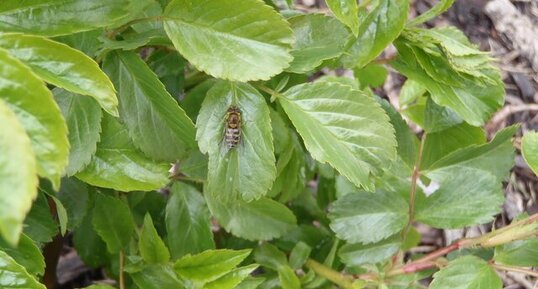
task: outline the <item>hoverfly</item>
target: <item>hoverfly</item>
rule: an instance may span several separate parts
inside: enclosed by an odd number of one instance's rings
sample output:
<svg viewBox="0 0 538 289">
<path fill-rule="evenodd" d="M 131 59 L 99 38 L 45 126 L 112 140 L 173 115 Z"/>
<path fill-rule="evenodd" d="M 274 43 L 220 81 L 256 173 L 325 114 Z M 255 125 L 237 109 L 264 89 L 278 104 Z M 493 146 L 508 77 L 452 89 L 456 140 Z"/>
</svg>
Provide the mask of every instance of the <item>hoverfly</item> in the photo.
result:
<svg viewBox="0 0 538 289">
<path fill-rule="evenodd" d="M 224 140 L 228 148 L 228 149 L 232 149 L 236 147 L 239 143 L 241 139 L 241 113 L 240 109 L 236 106 L 231 105 L 228 109 L 226 115 L 225 133 Z"/>
</svg>

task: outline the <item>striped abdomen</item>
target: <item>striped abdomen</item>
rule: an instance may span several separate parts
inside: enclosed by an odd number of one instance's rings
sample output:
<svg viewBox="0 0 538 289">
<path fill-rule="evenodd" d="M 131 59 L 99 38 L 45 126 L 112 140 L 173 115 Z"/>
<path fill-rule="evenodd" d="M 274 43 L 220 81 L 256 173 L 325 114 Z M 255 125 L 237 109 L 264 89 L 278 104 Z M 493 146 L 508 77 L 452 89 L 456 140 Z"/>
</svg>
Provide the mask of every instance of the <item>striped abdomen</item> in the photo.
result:
<svg viewBox="0 0 538 289">
<path fill-rule="evenodd" d="M 227 112 L 227 116 L 225 130 L 225 141 L 227 145 L 228 149 L 235 148 L 239 143 L 241 139 L 241 113 L 238 107 L 232 105 Z"/>
</svg>

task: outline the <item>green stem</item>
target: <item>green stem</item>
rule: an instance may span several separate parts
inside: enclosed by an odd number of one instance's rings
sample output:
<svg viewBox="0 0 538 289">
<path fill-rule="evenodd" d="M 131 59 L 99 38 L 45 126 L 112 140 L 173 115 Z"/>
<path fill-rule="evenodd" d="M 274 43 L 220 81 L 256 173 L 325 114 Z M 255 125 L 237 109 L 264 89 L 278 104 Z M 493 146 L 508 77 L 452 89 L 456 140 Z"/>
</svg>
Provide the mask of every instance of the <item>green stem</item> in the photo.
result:
<svg viewBox="0 0 538 289">
<path fill-rule="evenodd" d="M 256 87 L 261 90 L 271 95 L 271 97 L 270 101 L 273 102 L 275 101 L 277 97 L 281 95 L 280 93 L 266 86 L 260 84 L 256 84 Z"/>
<path fill-rule="evenodd" d="M 120 251 L 119 256 L 119 288 L 121 289 L 125 289 L 124 272 L 124 252 L 122 251 Z"/>
<path fill-rule="evenodd" d="M 421 139 L 419 150 L 415 163 L 412 175 L 411 186 L 409 201 L 409 205 L 408 214 L 409 218 L 405 228 L 402 232 L 402 242 L 404 242 L 407 235 L 411 227 L 414 220 L 416 193 L 418 180 L 420 176 L 420 165 L 422 161 L 422 157 L 425 143 L 427 135 L 427 133 L 424 133 Z"/>
<path fill-rule="evenodd" d="M 308 259 L 305 264 L 309 268 L 315 272 L 319 275 L 329 280 L 342 288 L 349 289 L 353 289 L 353 282 L 354 280 L 352 276 L 341 273 L 336 271 L 331 268 L 311 259 Z"/>
<path fill-rule="evenodd" d="M 492 267 L 499 270 L 515 272 L 522 273 L 530 276 L 537 277 L 538 277 L 538 272 L 533 270 L 523 268 L 514 266 L 509 266 L 497 264 L 492 264 Z"/>
</svg>

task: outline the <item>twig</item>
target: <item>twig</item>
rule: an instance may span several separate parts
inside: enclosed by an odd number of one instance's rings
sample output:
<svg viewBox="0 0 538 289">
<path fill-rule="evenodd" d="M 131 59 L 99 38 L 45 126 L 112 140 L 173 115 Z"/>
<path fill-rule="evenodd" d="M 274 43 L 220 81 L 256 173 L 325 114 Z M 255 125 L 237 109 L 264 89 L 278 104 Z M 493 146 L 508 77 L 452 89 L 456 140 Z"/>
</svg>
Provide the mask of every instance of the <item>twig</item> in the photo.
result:
<svg viewBox="0 0 538 289">
<path fill-rule="evenodd" d="M 514 272 L 522 273 L 530 276 L 537 277 L 538 277 L 538 272 L 533 270 L 523 268 L 519 267 L 502 265 L 498 264 L 492 264 L 492 267 L 499 270 Z"/>
<path fill-rule="evenodd" d="M 122 249 L 119 254 L 119 285 L 120 289 L 125 289 L 124 272 L 124 253 Z"/>
<path fill-rule="evenodd" d="M 411 183 L 411 187 L 409 201 L 409 212 L 408 210 L 409 219 L 404 230 L 402 232 L 402 238 L 404 242 L 406 237 L 409 230 L 412 225 L 414 218 L 415 203 L 416 197 L 417 182 L 420 175 L 420 164 L 422 160 L 422 156 L 425 142 L 426 141 L 427 133 L 424 133 L 422 137 L 417 158 L 414 166 Z"/>
<path fill-rule="evenodd" d="M 488 125 L 488 126 L 493 127 L 498 127 L 499 124 L 509 116 L 512 114 L 519 112 L 526 111 L 538 111 L 538 104 L 522 104 L 520 105 L 508 105 L 504 107 L 500 111 L 496 113 L 490 121 Z"/>
</svg>

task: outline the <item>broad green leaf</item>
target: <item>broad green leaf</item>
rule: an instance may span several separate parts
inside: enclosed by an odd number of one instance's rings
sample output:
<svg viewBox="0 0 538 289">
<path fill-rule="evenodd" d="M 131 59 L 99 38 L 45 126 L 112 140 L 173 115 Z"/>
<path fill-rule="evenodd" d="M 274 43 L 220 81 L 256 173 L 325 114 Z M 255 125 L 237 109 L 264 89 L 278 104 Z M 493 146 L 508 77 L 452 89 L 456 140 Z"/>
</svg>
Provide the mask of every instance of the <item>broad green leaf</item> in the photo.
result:
<svg viewBox="0 0 538 289">
<path fill-rule="evenodd" d="M 62 89 L 57 88 L 53 90 L 54 97 L 59 106 L 66 121 L 68 129 L 68 139 L 70 144 L 69 159 L 68 165 L 66 168 L 66 175 L 71 176 L 80 171 L 90 162 L 93 155 L 96 151 L 97 143 L 100 138 L 102 112 L 97 102 L 88 97 L 72 93 Z"/>
<path fill-rule="evenodd" d="M 170 254 L 166 246 L 154 227 L 153 222 L 150 215 L 146 214 L 141 232 L 140 231 L 139 244 L 138 242 L 140 254 L 144 259 L 148 263 L 163 263 L 167 262 L 170 258 Z"/>
<path fill-rule="evenodd" d="M 425 87 L 419 83 L 411 79 L 407 79 L 402 87 L 400 91 L 399 99 L 399 103 L 400 107 L 404 108 L 409 105 L 415 102 L 424 95 L 427 91 Z"/>
<path fill-rule="evenodd" d="M 529 131 L 524 134 L 522 140 L 522 144 L 521 151 L 524 158 L 527 163 L 534 173 L 538 175 L 538 133 Z"/>
<path fill-rule="evenodd" d="M 291 88 L 278 98 L 279 102 L 302 138 L 307 149 L 314 159 L 322 163 L 328 163 L 357 186 L 361 186 L 369 190 L 373 190 L 373 185 L 369 177 L 379 174 L 381 170 L 386 168 L 390 162 L 396 155 L 396 142 L 393 129 L 385 112 L 373 99 L 362 93 L 347 86 L 334 83 L 320 82 L 316 83 L 298 85 Z"/>
<path fill-rule="evenodd" d="M 120 115 L 135 145 L 148 156 L 155 160 L 172 162 L 185 157 L 188 151 L 196 146 L 194 138 L 195 132 L 193 123 L 166 90 L 156 75 L 144 62 L 139 56 L 132 52 L 118 52 L 112 52 L 105 62 L 104 68 L 118 89 L 118 93 L 120 102 L 119 107 Z"/>
<path fill-rule="evenodd" d="M 359 69 L 354 69 L 354 77 L 358 80 L 361 90 L 369 86 L 374 88 L 382 86 L 385 82 L 388 75 L 388 70 L 384 66 L 377 64 L 369 64 Z"/>
<path fill-rule="evenodd" d="M 266 279 L 258 277 L 254 277 L 248 276 L 250 277 L 245 278 L 240 284 L 235 287 L 235 289 L 255 289 L 262 284 L 265 280 Z"/>
<path fill-rule="evenodd" d="M 4 289 L 18 288 L 31 289 L 46 289 L 46 287 L 37 281 L 34 277 L 30 275 L 24 267 L 19 264 L 11 257 L 5 252 L 0 250 L 0 287 Z"/>
<path fill-rule="evenodd" d="M 292 268 L 287 265 L 278 268 L 278 273 L 280 284 L 283 289 L 301 289 L 301 284 L 299 279 Z"/>
<path fill-rule="evenodd" d="M 141 152 L 136 149 L 133 144 L 128 135 L 127 129 L 115 119 L 108 115 L 104 115 L 102 125 L 101 141 L 97 145 L 97 150 L 90 163 L 85 169 L 75 175 L 76 177 L 89 184 L 102 187 L 110 188 L 122 191 L 131 191 L 140 190 L 147 191 L 157 189 L 164 186 L 168 181 L 168 165 L 165 163 L 157 163 L 149 159 Z"/>
<path fill-rule="evenodd" d="M 441 14 L 450 8 L 454 2 L 454 0 L 439 0 L 431 9 L 420 15 L 411 20 L 407 23 L 407 26 L 413 26 L 421 24 Z"/>
<path fill-rule="evenodd" d="M 202 251 L 215 248 L 211 226 L 210 215 L 202 194 L 193 187 L 182 183 L 174 183 L 170 190 L 170 196 L 166 208 L 166 214 L 167 244 L 173 259 L 177 259 L 189 253 L 194 254 L 202 252 Z"/>
<path fill-rule="evenodd" d="M 154 264 L 147 266 L 141 271 L 134 273 L 130 274 L 134 282 L 139 288 L 150 289 L 179 288 L 184 288 L 183 285 L 170 265 Z"/>
<path fill-rule="evenodd" d="M 266 80 L 272 76 L 278 74 L 288 67 L 292 57 L 289 53 L 293 39 L 293 34 L 287 22 L 274 10 L 260 1 L 254 0 L 223 0 L 219 1 L 207 0 L 192 1 L 188 0 L 174 0 L 169 3 L 165 10 L 164 17 L 164 28 L 177 49 L 187 60 L 199 69 L 217 78 L 239 81 Z"/>
<path fill-rule="evenodd" d="M 398 50 L 399 58 L 391 63 L 394 67 L 407 77 L 419 83 L 429 91 L 433 100 L 439 105 L 448 107 L 471 125 L 482 126 L 492 113 L 502 106 L 504 99 L 503 85 L 498 70 L 492 66 L 488 56 L 473 48 L 477 56 L 484 58 L 483 62 L 471 65 L 464 70 L 449 62 L 451 58 L 459 58 L 457 55 L 446 56 L 441 49 L 443 43 L 428 36 L 421 35 L 421 30 L 406 31 L 405 36 L 400 38 L 395 44 Z M 480 78 L 473 74 L 479 74 Z"/>
<path fill-rule="evenodd" d="M 427 170 L 432 164 L 458 149 L 462 149 L 474 145 L 483 145 L 486 141 L 485 131 L 481 128 L 472 126 L 465 123 L 463 123 L 441 131 L 427 134 L 423 149 L 422 160 L 420 166 L 421 170 Z"/>
<path fill-rule="evenodd" d="M 447 129 L 463 122 L 463 120 L 453 111 L 449 108 L 440 106 L 435 103 L 431 98 L 428 98 L 425 108 L 424 125 L 424 130 L 428 133 L 432 133 L 441 131 Z"/>
<path fill-rule="evenodd" d="M 67 0 L 63 1 L 53 0 L 27 0 L 23 2 L 15 1 L 3 1 L 0 5 L 0 31 L 6 31 L 23 32 L 31 34 L 37 34 L 47 36 L 54 36 L 71 34 L 77 32 L 90 30 L 115 24 L 129 15 L 129 11 L 139 5 L 138 1 L 141 3 L 148 3 L 145 1 L 121 0 L 117 1 L 97 0 L 93 1 L 79 0 Z"/>
<path fill-rule="evenodd" d="M 534 267 L 538 266 L 538 238 L 535 237 L 530 239 L 517 241 L 500 246 L 495 249 L 494 261 L 507 265 L 519 266 L 528 267 Z"/>
<path fill-rule="evenodd" d="M 437 161 L 422 172 L 431 179 L 440 180 L 445 176 L 458 171 L 462 168 L 472 168 L 486 171 L 494 175 L 498 181 L 502 181 L 513 166 L 514 162 L 514 148 L 510 140 L 520 126 L 515 125 L 504 129 L 496 134 L 494 139 L 490 143 L 479 145 L 472 145 L 462 149 L 457 150 Z"/>
<path fill-rule="evenodd" d="M 337 20 L 333 18 L 319 14 L 309 14 L 292 17 L 288 19 L 295 34 L 296 40 L 291 54 L 294 58 L 289 67 L 286 71 L 297 73 L 302 73 L 310 71 L 321 65 L 324 60 L 335 58 L 342 54 L 349 34 L 343 25 Z"/>
<path fill-rule="evenodd" d="M 65 208 L 67 212 L 67 220 L 68 218 L 67 228 L 71 230 L 79 226 L 82 221 L 86 215 L 89 206 L 89 202 L 88 185 L 80 181 L 75 178 L 63 178 L 61 184 L 60 189 L 57 194 L 57 198 L 61 201 Z"/>
<path fill-rule="evenodd" d="M 38 183 L 35 158 L 31 145 L 31 141 L 17 117 L 7 106 L 4 101 L 0 97 L 0 122 L 2 125 L 0 128 L 0 150 L 2 153 L 0 157 L 0 194 L 0 234 L 6 241 L 12 245 L 16 245 L 23 228 L 23 222 L 32 205 L 32 201 L 37 197 L 37 187 Z"/>
<path fill-rule="evenodd" d="M 73 243 L 78 255 L 79 255 L 85 264 L 93 268 L 99 267 L 107 263 L 109 260 L 106 244 L 96 232 L 92 224 L 92 215 L 90 213 L 85 216 L 80 225 L 73 233 Z"/>
<path fill-rule="evenodd" d="M 204 285 L 204 289 L 235 289 L 237 285 L 238 285 L 252 273 L 258 266 L 257 264 L 253 264 L 235 269 L 223 276 L 219 278 Z"/>
<path fill-rule="evenodd" d="M 197 120 L 197 138 L 201 153 L 209 153 L 207 192 L 211 192 L 212 196 L 228 200 L 242 199 L 248 202 L 262 197 L 270 188 L 276 176 L 276 172 L 274 152 L 272 141 L 271 127 L 268 107 L 263 97 L 251 86 L 245 83 L 236 83 L 221 81 L 213 86 L 206 96 Z M 239 144 L 234 148 L 228 148 L 224 139 L 227 115 L 227 110 L 232 106 L 239 107 L 241 120 Z"/>
<path fill-rule="evenodd" d="M 180 106 L 184 109 L 188 116 L 194 121 L 196 121 L 196 119 L 207 93 L 213 86 L 216 82 L 216 80 L 212 78 L 204 81 L 197 85 L 193 88 L 187 92 L 187 93 L 184 97 L 180 102 Z"/>
<path fill-rule="evenodd" d="M 326 3 L 337 19 L 348 27 L 349 27 L 353 34 L 357 37 L 359 33 L 359 28 L 358 5 L 356 0 L 326 0 Z"/>
<path fill-rule="evenodd" d="M 225 249 L 219 250 L 208 250 L 196 255 L 187 255 L 178 260 L 174 265 L 174 270 L 182 278 L 196 282 L 200 282 L 204 283 L 216 280 L 220 277 L 230 272 L 238 265 L 249 255 L 251 251 L 247 249 L 237 251 Z"/>
<path fill-rule="evenodd" d="M 432 289 L 451 289 L 455 288 L 462 289 L 501 289 L 503 284 L 501 279 L 486 261 L 474 256 L 467 256 L 461 257 L 449 263 L 450 264 L 434 274 L 434 278 L 429 288 Z"/>
<path fill-rule="evenodd" d="M 396 1 L 388 0 L 380 0 L 378 5 L 367 16 L 360 25 L 357 39 L 349 47 L 341 60 L 345 66 L 350 68 L 355 67 L 361 68 L 373 60 L 393 41 L 397 38 L 404 27 L 408 17 L 409 1 L 407 0 Z"/>
<path fill-rule="evenodd" d="M 358 266 L 366 264 L 375 264 L 387 260 L 399 250 L 401 244 L 399 235 L 376 243 L 365 245 L 359 243 L 355 244 L 345 244 L 339 249 L 338 254 L 342 261 L 349 266 Z"/>
<path fill-rule="evenodd" d="M 297 222 L 296 218 L 290 210 L 284 205 L 268 198 L 263 198 L 248 203 L 242 200 L 230 201 L 224 201 L 211 195 L 210 193 L 206 193 L 205 195 L 208 206 L 213 215 L 217 218 L 222 227 L 234 235 L 245 239 L 254 240 L 269 240 L 275 238 L 281 237 L 295 227 Z"/>
<path fill-rule="evenodd" d="M 405 200 L 397 194 L 380 191 L 374 193 L 362 192 L 350 193 L 337 200 L 330 209 L 329 214 L 331 221 L 330 226 L 339 238 L 345 240 L 350 243 L 355 243 L 360 242 L 365 244 L 377 242 L 397 233 L 404 228 L 407 223 L 408 217 L 408 206 Z"/>
<path fill-rule="evenodd" d="M 135 229 L 135 225 L 128 205 L 119 199 L 101 194 L 97 194 L 95 197 L 95 206 L 92 213 L 92 224 L 96 232 L 105 242 L 110 253 L 117 253 L 125 247 L 130 241 Z"/>
<path fill-rule="evenodd" d="M 439 180 L 440 188 L 422 201 L 417 201 L 415 219 L 422 222 L 437 228 L 458 228 L 475 224 L 480 224 L 488 222 L 492 220 L 494 215 L 500 212 L 504 198 L 500 183 L 495 176 L 486 171 L 469 168 L 460 168 L 456 171 L 452 171 Z"/>
<path fill-rule="evenodd" d="M 53 216 L 50 209 L 47 197 L 44 193 L 40 193 L 34 202 L 31 209 L 26 218 L 24 222 L 24 233 L 29 237 L 36 242 L 41 243 L 47 243 L 52 241 L 53 237 L 58 234 L 58 225 Z"/>
<path fill-rule="evenodd" d="M 290 253 L 289 262 L 291 268 L 295 270 L 296 270 L 302 267 L 310 255 L 312 248 L 308 245 L 305 243 L 301 241 L 299 241 L 294 247 Z"/>
<path fill-rule="evenodd" d="M 187 64 L 186 62 L 177 51 L 158 50 L 153 53 L 150 56 L 147 60 L 148 65 L 155 73 L 173 98 L 181 98 L 184 89 L 185 81 L 185 68 Z"/>
<path fill-rule="evenodd" d="M 66 44 L 75 49 L 81 51 L 92 58 L 94 58 L 97 54 L 97 52 L 102 44 L 102 42 L 98 39 L 105 34 L 104 29 L 96 29 L 87 31 L 56 37 L 53 40 Z"/>
<path fill-rule="evenodd" d="M 0 97 L 15 114 L 30 138 L 33 151 L 37 160 L 37 173 L 42 177 L 50 179 L 56 189 L 59 187 L 60 180 L 68 160 L 69 144 L 67 138 L 67 127 L 58 106 L 55 102 L 51 93 L 40 79 L 23 63 L 9 55 L 7 51 L 0 48 L 0 63 L 2 67 L 0 74 Z M 25 146 L 24 142 L 19 138 L 22 150 Z M 19 159 L 29 159 L 31 155 Z M 17 131 L 16 127 L 9 130 Z M 31 196 L 27 191 L 24 195 Z M 27 185 L 33 187 L 32 182 Z M 13 119 L 8 121 L 13 123 Z"/>
<path fill-rule="evenodd" d="M 419 148 L 419 141 L 416 135 L 412 132 L 407 123 L 402 117 L 402 116 L 388 101 L 379 99 L 379 102 L 389 117 L 391 123 L 395 130 L 395 134 L 398 146 L 397 147 L 397 152 L 400 158 L 406 163 L 408 167 L 413 168 L 416 161 Z"/>
<path fill-rule="evenodd" d="M 47 82 L 75 93 L 84 95 L 88 95 L 96 99 L 103 109 L 115 116 L 118 116 L 117 106 L 118 102 L 113 85 L 106 75 L 102 72 L 97 63 L 92 59 L 83 53 L 64 44 L 50 40 L 44 37 L 13 33 L 8 33 L 4 34 L 0 34 L 0 46 L 8 51 L 12 56 L 17 58 L 30 67 L 37 76 Z"/>
<path fill-rule="evenodd" d="M 44 258 L 39 247 L 34 243 L 34 241 L 24 234 L 22 234 L 18 244 L 16 247 L 13 247 L 2 239 L 0 239 L 0 250 L 6 253 L 10 256 L 19 264 L 25 268 L 28 273 L 35 276 L 39 275 L 43 275 L 45 270 L 45 263 Z"/>
<path fill-rule="evenodd" d="M 290 139 L 283 151 L 279 156 L 276 166 L 277 168 L 277 177 L 271 188 L 270 196 L 278 196 L 278 200 L 282 203 L 285 203 L 297 197 L 301 193 L 305 186 L 306 180 L 306 164 L 305 153 L 297 135 L 294 133 L 289 135 Z M 289 134 L 289 128 L 285 127 L 285 132 Z M 276 134 L 274 137 L 275 141 L 278 140 Z M 273 134 L 278 128 L 274 127 Z M 273 127 L 276 124 L 273 121 L 272 123 Z"/>
<path fill-rule="evenodd" d="M 264 243 L 255 249 L 254 254 L 254 260 L 259 264 L 263 266 L 276 271 L 280 267 L 287 265 L 287 259 L 286 254 L 277 248 L 276 246 L 269 243 Z"/>
</svg>

